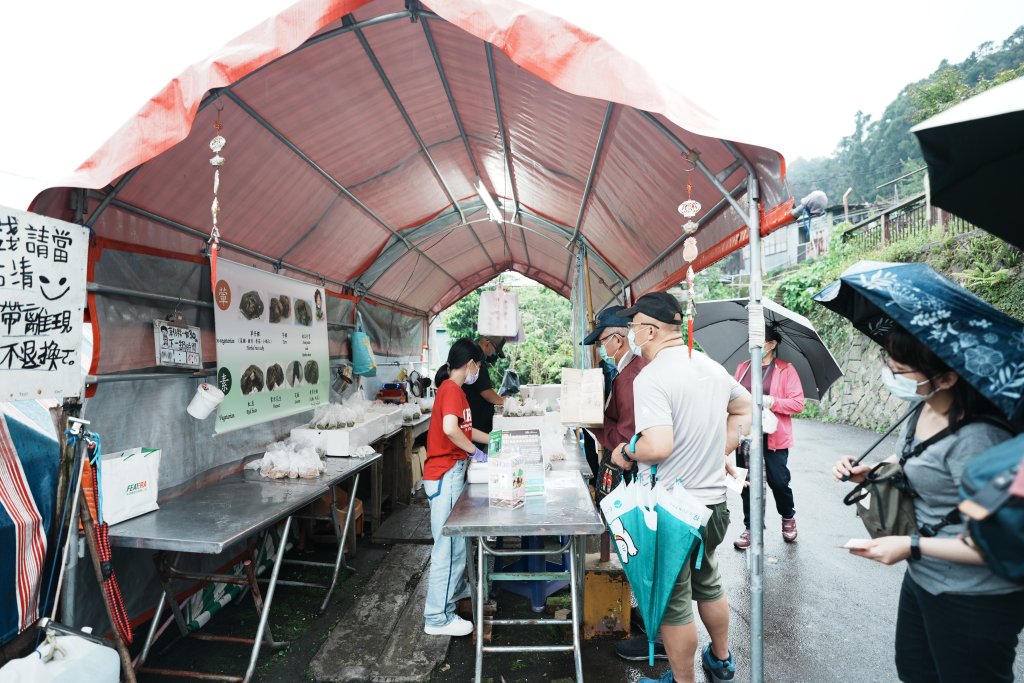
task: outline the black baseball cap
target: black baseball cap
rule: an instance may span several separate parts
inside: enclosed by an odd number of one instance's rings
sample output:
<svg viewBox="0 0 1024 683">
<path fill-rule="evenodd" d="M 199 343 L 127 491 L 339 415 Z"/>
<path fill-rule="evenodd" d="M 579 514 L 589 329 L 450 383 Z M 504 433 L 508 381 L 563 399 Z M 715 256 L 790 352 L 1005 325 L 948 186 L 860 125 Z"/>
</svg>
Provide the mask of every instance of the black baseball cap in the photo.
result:
<svg viewBox="0 0 1024 683">
<path fill-rule="evenodd" d="M 641 296 L 632 307 L 622 310 L 620 315 L 631 319 L 638 313 L 642 313 L 664 323 L 677 325 L 682 323 L 682 308 L 680 302 L 673 296 L 666 292 L 653 292 Z"/>
<path fill-rule="evenodd" d="M 498 336 L 481 336 L 481 340 L 485 339 L 491 342 L 495 350 L 495 354 L 497 358 L 504 358 L 506 357 L 504 353 L 503 348 L 507 340 L 506 338 Z"/>
<path fill-rule="evenodd" d="M 594 329 L 582 342 L 583 345 L 591 345 L 596 342 L 605 328 L 614 327 L 626 327 L 631 319 L 622 315 L 625 307 L 618 305 L 613 305 L 606 308 L 599 312 L 596 320 Z"/>
</svg>

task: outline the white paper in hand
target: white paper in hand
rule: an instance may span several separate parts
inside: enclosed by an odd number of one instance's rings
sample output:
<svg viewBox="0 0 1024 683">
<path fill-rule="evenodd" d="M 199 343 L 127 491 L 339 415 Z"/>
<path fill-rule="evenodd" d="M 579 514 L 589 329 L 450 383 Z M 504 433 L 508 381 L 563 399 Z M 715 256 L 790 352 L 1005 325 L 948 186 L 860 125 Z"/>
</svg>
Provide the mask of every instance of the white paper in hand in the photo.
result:
<svg viewBox="0 0 1024 683">
<path fill-rule="evenodd" d="M 838 547 L 849 550 L 853 549 L 864 549 L 870 547 L 872 543 L 871 539 L 860 539 L 852 538 L 843 545 Z"/>
<path fill-rule="evenodd" d="M 746 477 L 748 470 L 745 468 L 735 467 L 736 475 L 735 477 L 729 474 L 726 475 L 726 484 L 728 489 L 740 494 L 742 493 Z"/>
</svg>

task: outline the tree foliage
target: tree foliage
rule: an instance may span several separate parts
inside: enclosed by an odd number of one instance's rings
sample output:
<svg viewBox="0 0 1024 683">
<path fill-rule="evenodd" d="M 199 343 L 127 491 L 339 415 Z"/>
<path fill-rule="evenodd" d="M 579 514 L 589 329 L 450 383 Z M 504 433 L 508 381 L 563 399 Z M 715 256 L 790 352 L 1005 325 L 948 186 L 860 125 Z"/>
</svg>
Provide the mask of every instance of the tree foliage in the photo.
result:
<svg viewBox="0 0 1024 683">
<path fill-rule="evenodd" d="M 570 329 L 571 309 L 569 301 L 551 290 L 541 286 L 516 288 L 524 329 L 524 341 L 519 344 L 506 344 L 504 350 L 506 358 L 500 359 L 490 367 L 491 379 L 497 388 L 505 370 L 510 367 L 519 373 L 521 383 L 559 383 L 561 368 L 572 366 L 573 358 Z M 486 285 L 480 290 L 474 291 L 451 307 L 443 314 L 449 339 L 455 340 L 461 337 L 478 338 L 477 323 L 481 290 L 494 287 Z"/>
<path fill-rule="evenodd" d="M 838 203 L 847 188 L 853 188 L 851 203 L 868 203 L 893 197 L 893 186 L 877 187 L 892 179 L 921 167 L 923 161 L 917 141 L 909 131 L 913 125 L 967 98 L 995 85 L 1024 75 L 1024 25 L 999 45 L 989 42 L 983 43 L 960 64 L 950 65 L 945 59 L 928 78 L 906 86 L 888 106 L 877 121 L 860 110 L 854 117 L 852 132 L 841 139 L 832 155 L 808 160 L 799 158 L 789 164 L 788 175 L 794 196 L 798 199 L 817 189 L 823 190 L 832 202 Z M 920 190 L 922 181 L 918 175 L 904 180 L 895 188 L 901 198 Z"/>
</svg>

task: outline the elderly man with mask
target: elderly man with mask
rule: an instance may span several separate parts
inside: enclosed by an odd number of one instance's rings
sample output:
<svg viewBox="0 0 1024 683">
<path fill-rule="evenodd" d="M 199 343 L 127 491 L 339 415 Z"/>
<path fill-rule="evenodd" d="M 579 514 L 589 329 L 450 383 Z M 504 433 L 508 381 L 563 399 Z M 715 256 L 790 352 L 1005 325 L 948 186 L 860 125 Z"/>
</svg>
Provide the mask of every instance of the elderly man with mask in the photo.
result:
<svg viewBox="0 0 1024 683">
<path fill-rule="evenodd" d="M 484 433 L 488 433 L 493 429 L 494 407 L 504 404 L 504 400 L 494 389 L 489 373 L 489 365 L 504 357 L 503 347 L 506 341 L 503 337 L 481 336 L 477 342 L 484 354 L 484 361 L 481 365 L 479 375 L 475 382 L 463 384 L 463 389 L 470 407 L 474 428 Z M 486 452 L 489 444 L 474 443 L 477 447 Z"/>
<path fill-rule="evenodd" d="M 603 361 L 613 369 L 613 377 L 606 401 L 603 426 L 589 429 L 604 451 L 601 458 L 602 463 L 611 456 L 612 451 L 621 443 L 630 439 L 635 432 L 633 383 L 640 371 L 649 364 L 647 360 L 631 351 L 627 340 L 630 318 L 621 316 L 626 307 L 617 305 L 605 308 L 598 314 L 594 329 L 583 341 L 584 345 L 598 344 L 598 351 Z M 615 644 L 615 651 L 618 656 L 629 661 L 647 660 L 649 653 L 647 636 L 638 636 Z M 659 636 L 656 641 L 654 653 L 655 659 L 668 659 Z M 633 621 L 643 628 L 641 615 L 634 608 Z"/>
<path fill-rule="evenodd" d="M 584 345 L 598 344 L 598 351 L 603 361 L 616 369 L 606 401 L 603 426 L 589 430 L 601 446 L 610 453 L 617 445 L 629 439 L 634 432 L 633 381 L 648 362 L 631 352 L 627 342 L 629 318 L 621 317 L 624 306 L 611 306 L 604 309 L 598 314 L 594 329 L 583 341 Z"/>
<path fill-rule="evenodd" d="M 735 667 L 728 643 L 729 607 L 714 551 L 723 540 L 729 524 L 729 512 L 726 504 L 725 455 L 735 449 L 739 437 L 726 427 L 729 419 L 746 417 L 751 411 L 751 395 L 720 365 L 697 350 L 690 354 L 681 333 L 682 311 L 679 302 L 666 292 L 643 295 L 634 306 L 620 313 L 633 319 L 629 324 L 628 341 L 633 352 L 650 361 L 634 382 L 636 434 L 616 447 L 612 460 L 625 469 L 636 467 L 641 482 L 649 485 L 652 466 L 657 466 L 657 480 L 667 486 L 680 485 L 713 512 L 702 533 L 704 554 L 699 570 L 695 566 L 698 556 L 695 550 L 678 575 L 661 624 L 661 636 L 672 668 L 657 679 L 641 678 L 644 683 L 689 683 L 695 680 L 693 663 L 698 641 L 692 605 L 696 600 L 699 614 L 712 640 L 701 654 L 701 665 L 710 681 L 729 681 L 735 678 Z"/>
</svg>

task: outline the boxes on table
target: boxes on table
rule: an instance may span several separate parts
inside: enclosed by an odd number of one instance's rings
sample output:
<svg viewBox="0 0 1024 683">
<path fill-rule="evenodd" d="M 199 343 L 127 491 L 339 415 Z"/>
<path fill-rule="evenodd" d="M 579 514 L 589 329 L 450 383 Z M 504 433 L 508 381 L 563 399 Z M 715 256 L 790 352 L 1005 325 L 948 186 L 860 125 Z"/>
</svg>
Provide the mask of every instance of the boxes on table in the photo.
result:
<svg viewBox="0 0 1024 683">
<path fill-rule="evenodd" d="M 602 369 L 583 370 L 564 368 L 562 372 L 560 407 L 561 420 L 563 424 L 582 426 L 603 426 L 604 408 L 604 381 Z"/>
<path fill-rule="evenodd" d="M 503 432 L 499 430 L 491 431 L 488 453 L 488 490 L 489 506 L 513 510 L 524 504 L 525 486 L 524 456 L 513 450 L 506 452 L 502 449 Z"/>
<path fill-rule="evenodd" d="M 423 474 L 426 457 L 426 448 L 421 446 L 413 449 L 410 454 L 410 462 L 408 463 L 411 470 L 411 493 L 415 493 L 419 489 L 422 484 Z"/>
</svg>

